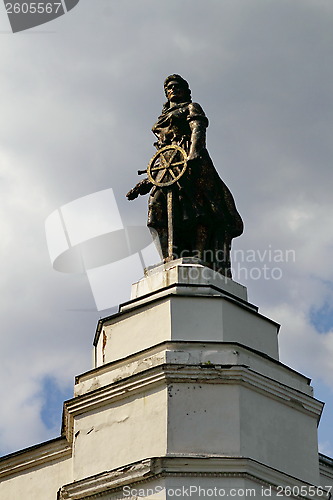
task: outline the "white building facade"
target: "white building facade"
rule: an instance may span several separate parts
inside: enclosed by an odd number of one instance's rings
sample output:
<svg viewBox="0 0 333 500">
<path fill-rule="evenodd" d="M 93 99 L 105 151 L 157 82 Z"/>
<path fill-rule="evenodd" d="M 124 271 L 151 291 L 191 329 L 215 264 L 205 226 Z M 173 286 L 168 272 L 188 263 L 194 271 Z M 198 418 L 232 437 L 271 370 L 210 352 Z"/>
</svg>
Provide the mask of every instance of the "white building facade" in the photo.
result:
<svg viewBox="0 0 333 500">
<path fill-rule="evenodd" d="M 151 499 L 244 497 L 303 498 L 309 499 L 330 498 L 331 488 L 333 494 L 333 460 L 318 453 L 317 428 L 324 404 L 314 398 L 310 380 L 280 362 L 278 352 L 278 324 L 260 314 L 257 307 L 248 302 L 246 288 L 189 259 L 181 259 L 147 270 L 144 278 L 132 286 L 132 300 L 120 306 L 118 314 L 99 320 L 94 341 L 94 365 L 92 370 L 75 378 L 74 398 L 64 403 L 62 433 L 59 438 L 7 456 L 0 459 L 0 500 L 59 500 L 139 498 Z"/>
</svg>

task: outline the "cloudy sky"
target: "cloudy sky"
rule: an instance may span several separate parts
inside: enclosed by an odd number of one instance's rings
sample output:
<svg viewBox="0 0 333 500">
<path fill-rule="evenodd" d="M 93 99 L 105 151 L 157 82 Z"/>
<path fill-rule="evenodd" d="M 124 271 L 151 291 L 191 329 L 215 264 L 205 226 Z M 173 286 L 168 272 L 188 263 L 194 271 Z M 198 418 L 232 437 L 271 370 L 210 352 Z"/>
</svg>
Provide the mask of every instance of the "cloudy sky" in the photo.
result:
<svg viewBox="0 0 333 500">
<path fill-rule="evenodd" d="M 136 170 L 145 168 L 154 151 L 151 128 L 164 102 L 162 83 L 167 74 L 179 73 L 189 81 L 193 99 L 202 105 L 210 121 L 207 144 L 217 170 L 232 191 L 245 223 L 245 234 L 235 241 L 234 278 L 248 287 L 249 298 L 265 314 L 281 324 L 280 339 L 281 361 L 312 378 L 316 397 L 327 402 L 319 431 L 320 451 L 333 455 L 333 286 L 332 248 L 333 244 L 332 150 L 333 110 L 333 4 L 331 0 L 169 0 L 81 0 L 71 12 L 47 24 L 21 33 L 12 34 L 3 3 L 0 7 L 1 76 L 0 81 L 0 146 L 1 322 L 0 451 L 2 455 L 60 435 L 62 400 L 72 397 L 74 376 L 90 369 L 92 342 L 98 318 L 109 314 L 111 310 L 98 311 L 87 275 L 57 272 L 52 268 L 45 233 L 45 221 L 54 211 L 74 201 L 112 187 L 124 224 L 145 225 L 147 198 L 128 203 L 123 195 L 138 181 Z M 110 306 L 124 299 L 113 286 Z M 124 272 L 124 280 L 134 281 Z"/>
</svg>

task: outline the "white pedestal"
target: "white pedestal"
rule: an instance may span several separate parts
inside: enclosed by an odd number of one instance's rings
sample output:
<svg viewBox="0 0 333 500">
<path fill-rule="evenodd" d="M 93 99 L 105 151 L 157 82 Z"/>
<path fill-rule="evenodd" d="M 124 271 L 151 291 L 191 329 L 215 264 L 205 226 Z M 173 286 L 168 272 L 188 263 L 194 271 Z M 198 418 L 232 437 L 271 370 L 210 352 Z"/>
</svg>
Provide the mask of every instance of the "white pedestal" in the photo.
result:
<svg viewBox="0 0 333 500">
<path fill-rule="evenodd" d="M 323 405 L 314 398 L 307 378 L 278 362 L 277 324 L 259 314 L 257 308 L 247 302 L 245 288 L 194 262 L 175 261 L 161 268 L 149 270 L 144 278 L 132 286 L 132 300 L 121 306 L 119 313 L 99 321 L 95 339 L 95 366 L 93 370 L 76 378 L 75 398 L 65 404 L 64 427 L 69 439 L 74 440 L 73 471 L 74 482 L 64 489 L 59 499 L 77 498 L 89 491 L 106 499 L 121 498 L 120 492 L 125 484 L 137 489 L 137 481 L 145 488 L 161 488 L 143 498 L 171 498 L 171 490 L 177 486 L 220 488 L 255 488 L 257 497 L 263 497 L 262 487 L 274 487 L 270 496 L 277 497 L 276 485 L 320 484 L 317 442 L 317 426 Z M 192 498 L 202 498 L 200 494 L 193 491 Z"/>
</svg>

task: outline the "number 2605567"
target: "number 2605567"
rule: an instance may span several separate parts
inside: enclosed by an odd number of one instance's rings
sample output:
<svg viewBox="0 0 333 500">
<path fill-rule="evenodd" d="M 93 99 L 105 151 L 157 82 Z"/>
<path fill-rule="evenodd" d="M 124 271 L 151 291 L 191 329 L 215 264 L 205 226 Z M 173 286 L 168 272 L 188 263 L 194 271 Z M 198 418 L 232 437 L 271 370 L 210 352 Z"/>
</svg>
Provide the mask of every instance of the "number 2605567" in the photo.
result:
<svg viewBox="0 0 333 500">
<path fill-rule="evenodd" d="M 8 14 L 46 14 L 44 13 L 50 14 L 55 13 L 56 15 L 61 7 L 62 9 L 62 2 L 54 3 L 31 2 L 27 2 L 19 3 L 17 2 L 13 3 L 9 2 L 4 5 Z"/>
</svg>

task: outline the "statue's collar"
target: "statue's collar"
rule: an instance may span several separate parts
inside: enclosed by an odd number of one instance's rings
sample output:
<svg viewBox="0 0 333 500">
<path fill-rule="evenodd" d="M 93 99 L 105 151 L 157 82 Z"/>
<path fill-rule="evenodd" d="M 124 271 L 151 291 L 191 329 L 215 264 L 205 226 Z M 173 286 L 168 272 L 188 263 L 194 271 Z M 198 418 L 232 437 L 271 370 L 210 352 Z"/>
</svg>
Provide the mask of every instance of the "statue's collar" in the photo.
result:
<svg viewBox="0 0 333 500">
<path fill-rule="evenodd" d="M 175 104 L 174 106 L 170 107 L 166 110 L 166 113 L 170 111 L 173 111 L 180 108 L 185 106 L 191 103 L 191 101 L 186 101 L 186 102 Z"/>
</svg>

